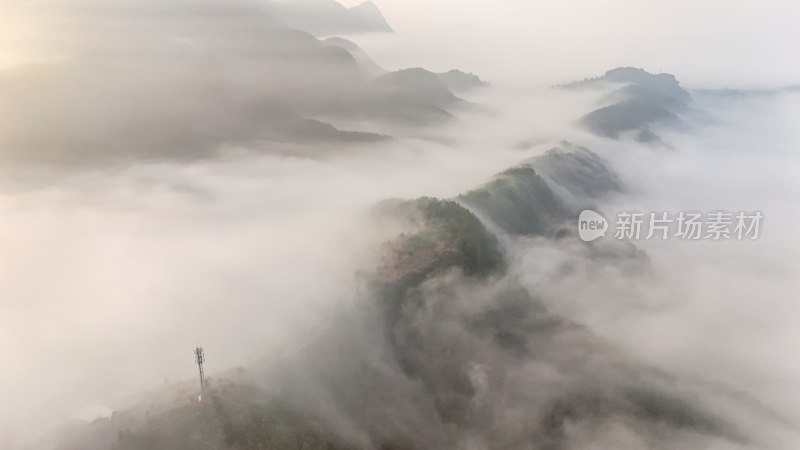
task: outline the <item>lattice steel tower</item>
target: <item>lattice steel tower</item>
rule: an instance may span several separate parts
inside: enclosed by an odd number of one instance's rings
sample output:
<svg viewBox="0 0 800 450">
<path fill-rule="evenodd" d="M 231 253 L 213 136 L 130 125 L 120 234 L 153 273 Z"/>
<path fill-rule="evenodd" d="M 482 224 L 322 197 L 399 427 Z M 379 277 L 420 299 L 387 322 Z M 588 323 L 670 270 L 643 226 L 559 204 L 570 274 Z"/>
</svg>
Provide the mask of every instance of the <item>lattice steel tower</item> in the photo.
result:
<svg viewBox="0 0 800 450">
<path fill-rule="evenodd" d="M 199 370 L 201 391 L 200 400 L 201 402 L 203 396 L 206 384 L 204 373 L 204 369 L 203 365 L 205 361 L 204 352 L 202 347 L 196 347 L 195 352 L 196 360 Z"/>
</svg>

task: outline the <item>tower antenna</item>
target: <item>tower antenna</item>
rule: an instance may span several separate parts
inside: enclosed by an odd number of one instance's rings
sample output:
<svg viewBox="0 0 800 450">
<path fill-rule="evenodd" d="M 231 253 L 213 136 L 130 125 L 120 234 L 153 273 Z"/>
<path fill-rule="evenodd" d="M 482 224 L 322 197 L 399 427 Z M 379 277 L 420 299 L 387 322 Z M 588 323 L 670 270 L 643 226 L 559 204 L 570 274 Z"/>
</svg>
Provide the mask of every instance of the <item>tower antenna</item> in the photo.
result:
<svg viewBox="0 0 800 450">
<path fill-rule="evenodd" d="M 203 348 L 198 346 L 195 350 L 196 362 L 198 366 L 199 370 L 200 381 L 201 393 L 199 399 L 201 401 L 204 394 L 205 386 L 206 386 L 206 382 L 204 374 L 204 367 L 203 367 L 205 360 Z"/>
</svg>

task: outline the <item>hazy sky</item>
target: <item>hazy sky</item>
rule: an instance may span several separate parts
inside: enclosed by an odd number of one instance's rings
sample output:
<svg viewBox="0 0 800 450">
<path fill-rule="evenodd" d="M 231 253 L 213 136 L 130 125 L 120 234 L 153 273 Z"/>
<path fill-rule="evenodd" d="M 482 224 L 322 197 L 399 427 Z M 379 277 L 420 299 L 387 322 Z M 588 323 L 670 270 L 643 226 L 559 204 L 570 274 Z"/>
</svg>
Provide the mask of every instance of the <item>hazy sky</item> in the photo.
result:
<svg viewBox="0 0 800 450">
<path fill-rule="evenodd" d="M 500 64 L 512 47 L 520 63 L 559 76 L 589 75 L 599 69 L 616 65 L 644 66 L 650 70 L 678 72 L 683 80 L 696 85 L 722 84 L 735 86 L 800 83 L 800 66 L 796 62 L 794 43 L 800 42 L 800 30 L 795 23 L 800 14 L 800 3 L 777 0 L 757 2 L 713 0 L 664 2 L 647 0 L 546 0 L 540 1 L 518 0 L 376 0 L 388 21 L 397 31 L 423 36 L 426 42 L 416 46 L 415 57 L 419 62 L 426 52 L 441 58 L 442 51 L 463 57 L 464 64 L 475 67 L 480 63 Z M 4 0 L 0 5 L 0 66 L 50 56 L 52 31 L 61 27 L 51 8 L 41 7 L 46 2 L 27 0 Z M 361 0 L 341 0 L 346 5 L 358 4 Z M 60 4 L 69 4 L 70 0 L 63 0 Z"/>
<path fill-rule="evenodd" d="M 800 29 L 796 25 L 800 12 L 800 3 L 781 0 L 755 2 L 736 0 L 665 1 L 642 0 L 435 0 L 376 0 L 392 27 L 401 32 L 460 28 L 481 31 L 491 44 L 476 43 L 468 51 L 487 56 L 505 52 L 493 41 L 502 35 L 524 59 L 534 59 L 550 65 L 579 66 L 606 64 L 624 64 L 650 66 L 650 70 L 677 71 L 685 68 L 684 80 L 707 85 L 721 79 L 731 84 L 800 83 L 800 66 L 796 61 L 796 42 L 800 42 Z M 346 5 L 358 4 L 362 0 L 343 0 Z M 455 45 L 447 44 L 451 51 L 463 51 Z"/>
</svg>

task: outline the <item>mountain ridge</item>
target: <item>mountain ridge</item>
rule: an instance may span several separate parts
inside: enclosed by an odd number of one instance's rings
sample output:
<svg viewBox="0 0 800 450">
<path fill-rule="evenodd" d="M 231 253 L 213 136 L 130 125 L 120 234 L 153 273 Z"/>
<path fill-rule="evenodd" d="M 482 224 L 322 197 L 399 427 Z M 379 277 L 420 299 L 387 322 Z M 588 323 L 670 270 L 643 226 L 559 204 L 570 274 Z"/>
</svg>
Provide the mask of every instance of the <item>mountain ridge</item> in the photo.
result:
<svg viewBox="0 0 800 450">
<path fill-rule="evenodd" d="M 376 4 L 371 1 L 365 1 L 358 5 L 348 8 L 334 0 L 317 0 L 283 1 L 269 0 L 266 4 L 267 10 L 280 20 L 291 27 L 306 30 L 318 37 L 324 37 L 345 34 L 358 34 L 374 32 L 380 32 L 391 33 L 393 30 Z"/>
<path fill-rule="evenodd" d="M 678 129 L 687 127 L 686 123 L 680 118 L 680 114 L 688 109 L 692 99 L 690 93 L 684 89 L 674 75 L 666 73 L 653 74 L 641 68 L 627 67 L 620 67 L 610 70 L 601 76 L 561 86 L 566 89 L 611 89 L 610 93 L 606 94 L 601 101 L 605 105 L 583 116 L 578 122 L 585 128 L 598 135 L 612 139 L 618 139 L 631 134 L 635 140 L 645 143 L 663 143 L 654 128 L 669 128 Z"/>
</svg>

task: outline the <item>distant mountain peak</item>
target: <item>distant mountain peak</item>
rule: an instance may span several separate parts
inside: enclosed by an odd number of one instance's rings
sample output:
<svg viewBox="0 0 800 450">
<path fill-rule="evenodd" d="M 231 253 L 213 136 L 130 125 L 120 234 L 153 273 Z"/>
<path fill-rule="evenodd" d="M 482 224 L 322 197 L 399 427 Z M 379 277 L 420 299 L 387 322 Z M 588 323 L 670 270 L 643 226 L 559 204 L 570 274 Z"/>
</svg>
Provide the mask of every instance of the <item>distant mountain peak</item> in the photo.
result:
<svg viewBox="0 0 800 450">
<path fill-rule="evenodd" d="M 328 36 L 340 34 L 348 34 L 372 32 L 389 32 L 393 31 L 376 4 L 371 1 L 366 1 L 353 7 L 348 8 L 334 0 L 307 0 L 283 1 L 271 1 L 267 4 L 270 11 L 278 20 L 282 21 L 291 27 L 307 31 L 317 36 Z"/>
<path fill-rule="evenodd" d="M 568 88 L 599 87 L 622 84 L 603 98 L 604 106 L 584 116 L 581 120 L 582 124 L 595 133 L 609 138 L 618 139 L 625 133 L 633 133 L 636 140 L 641 142 L 662 143 L 651 127 L 655 125 L 666 126 L 674 128 L 685 128 L 685 124 L 677 114 L 687 108 L 692 96 L 681 85 L 674 75 L 667 73 L 652 73 L 638 67 L 618 67 L 607 71 L 604 75 L 567 85 Z"/>
<path fill-rule="evenodd" d="M 411 88 L 425 94 L 432 99 L 445 99 L 449 101 L 457 99 L 438 75 L 423 68 L 418 67 L 414 68 L 403 69 L 380 76 L 376 81 L 385 85 L 401 86 L 405 88 Z"/>
<path fill-rule="evenodd" d="M 347 10 L 352 14 L 360 15 L 365 21 L 376 29 L 370 31 L 375 31 L 392 32 L 393 30 L 386 20 L 378 6 L 372 0 L 368 0 Z"/>
<path fill-rule="evenodd" d="M 452 70 L 438 74 L 439 78 L 447 85 L 449 89 L 455 92 L 463 92 L 482 87 L 488 86 L 488 84 L 475 74 L 453 69 Z"/>
<path fill-rule="evenodd" d="M 371 9 L 380 12 L 380 11 L 378 7 L 374 2 L 370 0 L 367 0 L 354 7 L 349 8 L 352 9 L 358 9 L 356 8 Z"/>
<path fill-rule="evenodd" d="M 608 70 L 602 78 L 608 81 L 632 83 L 650 87 L 658 86 L 662 88 L 680 89 L 680 84 L 675 75 L 667 73 L 651 73 L 641 68 L 629 67 L 621 67 Z"/>
<path fill-rule="evenodd" d="M 358 45 L 351 41 L 340 37 L 330 37 L 323 41 L 326 45 L 339 47 L 349 52 L 356 62 L 363 73 L 369 78 L 373 79 L 388 72 L 381 67 L 365 52 Z"/>
</svg>

